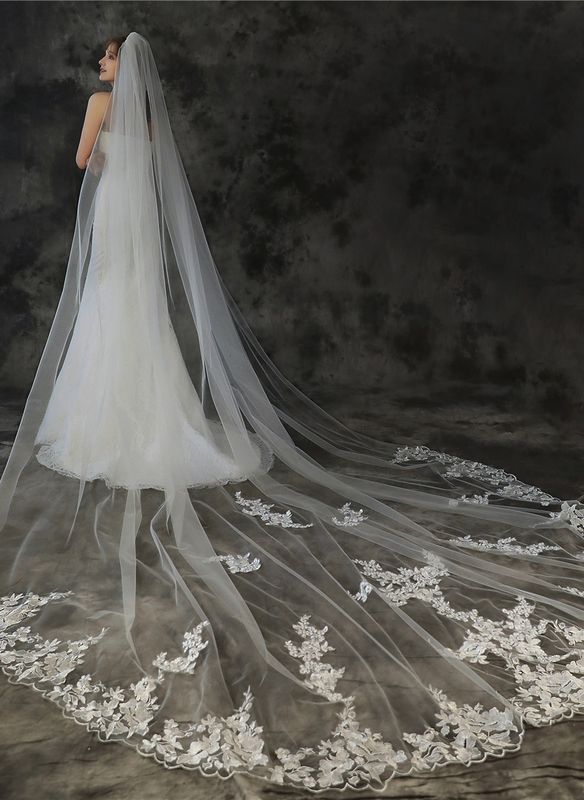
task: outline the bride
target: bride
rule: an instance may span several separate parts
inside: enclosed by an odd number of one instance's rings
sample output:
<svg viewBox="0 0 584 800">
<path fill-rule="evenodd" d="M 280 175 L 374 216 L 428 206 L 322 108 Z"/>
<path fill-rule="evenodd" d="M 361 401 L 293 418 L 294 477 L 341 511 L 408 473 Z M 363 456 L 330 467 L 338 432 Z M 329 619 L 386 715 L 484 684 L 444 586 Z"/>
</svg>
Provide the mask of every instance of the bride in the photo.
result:
<svg viewBox="0 0 584 800">
<path fill-rule="evenodd" d="M 390 779 L 452 763 L 468 765 L 519 749 L 527 726 L 550 725 L 584 711 L 584 507 L 576 500 L 561 500 L 497 468 L 409 443 L 392 444 L 352 432 L 309 399 L 276 368 L 252 333 L 218 274 L 173 136 L 153 53 L 145 38 L 134 32 L 108 43 L 100 65 L 113 90 L 91 96 L 76 159 L 84 171 L 71 250 L 60 301 L 0 484 L 1 555 L 0 664 L 9 680 L 30 686 L 103 741 L 120 741 L 169 768 L 181 767 L 224 778 L 239 772 L 314 793 L 330 789 L 382 789 Z"/>
<path fill-rule="evenodd" d="M 74 330 L 35 442 L 43 444 L 36 456 L 39 462 L 69 476 L 90 481 L 102 477 L 109 486 L 164 489 L 169 470 L 183 486 L 196 487 L 243 480 L 251 470 L 261 466 L 261 452 L 258 446 L 255 460 L 237 464 L 222 434 L 221 427 L 205 418 L 203 407 L 189 376 L 169 316 L 159 264 L 159 248 L 153 178 L 149 173 L 151 131 L 148 127 L 148 136 L 133 135 L 132 186 L 127 186 L 125 170 L 104 172 L 95 193 L 91 252 Z M 111 92 L 98 92 L 90 97 L 77 155 L 77 165 L 101 170 L 113 137 L 127 134 L 109 130 L 113 120 L 107 115 Z M 110 41 L 100 62 L 100 80 L 114 82 L 117 65 L 117 41 Z M 124 219 L 124 207 L 139 194 L 142 200 L 135 229 L 142 240 L 136 247 L 131 227 L 119 222 Z M 96 386 L 106 390 L 98 394 Z"/>
</svg>

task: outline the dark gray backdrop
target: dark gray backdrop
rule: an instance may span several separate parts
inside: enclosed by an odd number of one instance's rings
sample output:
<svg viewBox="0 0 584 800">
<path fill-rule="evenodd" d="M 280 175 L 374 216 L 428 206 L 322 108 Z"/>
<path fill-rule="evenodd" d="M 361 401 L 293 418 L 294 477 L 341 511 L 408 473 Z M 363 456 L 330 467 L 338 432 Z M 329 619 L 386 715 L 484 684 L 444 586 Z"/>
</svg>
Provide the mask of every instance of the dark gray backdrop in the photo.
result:
<svg viewBox="0 0 584 800">
<path fill-rule="evenodd" d="M 0 76 L 0 167 L 2 175 L 0 273 L 2 332 L 0 383 L 24 395 L 30 386 L 60 293 L 69 250 L 82 174 L 74 163 L 87 97 L 101 87 L 96 69 L 106 37 L 135 30 L 150 40 L 165 87 L 171 120 L 214 257 L 224 279 L 259 338 L 283 372 L 306 391 L 378 389 L 388 394 L 411 388 L 431 400 L 446 385 L 464 393 L 481 389 L 550 418 L 579 423 L 584 385 L 584 309 L 582 180 L 584 160 L 584 3 L 390 2 L 5 2 L 0 5 L 3 54 Z"/>
</svg>

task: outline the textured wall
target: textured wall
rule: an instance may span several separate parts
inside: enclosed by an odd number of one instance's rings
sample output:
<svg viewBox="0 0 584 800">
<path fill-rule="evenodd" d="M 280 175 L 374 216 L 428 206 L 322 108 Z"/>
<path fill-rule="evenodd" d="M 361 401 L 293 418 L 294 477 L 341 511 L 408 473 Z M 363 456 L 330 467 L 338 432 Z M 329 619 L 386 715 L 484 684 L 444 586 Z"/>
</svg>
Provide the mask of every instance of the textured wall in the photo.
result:
<svg viewBox="0 0 584 800">
<path fill-rule="evenodd" d="M 293 381 L 305 388 L 326 384 L 415 389 L 431 397 L 446 381 L 457 380 L 511 393 L 512 400 L 556 417 L 578 418 L 584 389 L 582 318 L 584 309 L 582 176 L 584 161 L 584 3 L 283 2 L 189 3 L 5 3 L 0 4 L 4 56 L 0 79 L 0 154 L 2 177 L 0 279 L 3 346 L 0 351 L 2 384 L 24 390 L 30 385 L 62 286 L 82 174 L 73 163 L 88 93 L 100 88 L 96 67 L 105 36 L 137 30 L 149 39 L 157 59 L 176 136 L 215 260 L 227 284 L 269 354 Z"/>
</svg>

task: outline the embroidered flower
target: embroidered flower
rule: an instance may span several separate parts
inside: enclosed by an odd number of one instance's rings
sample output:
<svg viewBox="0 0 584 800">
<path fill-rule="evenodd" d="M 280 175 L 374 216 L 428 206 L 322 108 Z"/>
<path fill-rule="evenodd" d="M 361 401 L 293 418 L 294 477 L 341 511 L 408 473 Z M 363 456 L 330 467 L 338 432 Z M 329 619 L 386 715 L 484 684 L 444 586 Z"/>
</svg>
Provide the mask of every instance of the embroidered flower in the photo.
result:
<svg viewBox="0 0 584 800">
<path fill-rule="evenodd" d="M 234 573 L 256 571 L 261 568 L 261 563 L 260 559 L 256 557 L 250 561 L 250 554 L 249 552 L 244 555 L 231 555 L 233 554 L 215 556 L 212 560 L 222 561 L 226 563 L 230 572 Z"/>
<path fill-rule="evenodd" d="M 561 550 L 559 546 L 548 545 L 543 542 L 534 543 L 527 545 L 518 544 L 516 539 L 513 537 L 502 538 L 494 541 L 490 541 L 483 539 L 475 540 L 468 536 L 450 539 L 449 543 L 465 547 L 487 551 L 496 551 L 516 555 L 526 554 L 527 555 L 539 555 L 544 552 Z"/>
<path fill-rule="evenodd" d="M 164 672 L 189 674 L 193 674 L 200 654 L 208 645 L 208 641 L 203 642 L 202 635 L 203 628 L 209 624 L 208 620 L 204 620 L 193 629 L 185 633 L 182 645 L 182 649 L 185 655 L 174 658 L 170 661 L 166 659 L 167 652 L 160 652 L 152 663 L 159 669 L 158 679 L 161 680 Z"/>
<path fill-rule="evenodd" d="M 301 643 L 285 642 L 288 652 L 302 662 L 300 673 L 308 676 L 305 680 L 306 685 L 329 699 L 339 700 L 345 706 L 339 715 L 340 722 L 327 739 L 321 742 L 317 750 L 304 747 L 294 752 L 281 748 L 275 752 L 281 764 L 272 770 L 271 779 L 277 782 L 300 780 L 308 788 L 329 788 L 366 785 L 380 787 L 397 772 L 402 764 L 421 770 L 452 762 L 469 763 L 483 759 L 488 754 L 499 755 L 508 749 L 516 749 L 518 728 L 511 708 L 505 709 L 496 708 L 484 709 L 480 704 L 459 706 L 443 692 L 429 685 L 428 690 L 438 706 L 436 727 L 427 727 L 422 733 L 403 732 L 402 739 L 412 746 L 410 753 L 395 748 L 378 733 L 360 727 L 353 696 L 345 696 L 336 690 L 337 681 L 342 677 L 344 670 L 336 670 L 321 660 L 324 654 L 335 649 L 324 639 L 328 627 L 318 628 L 310 623 L 310 615 L 305 615 L 293 627 L 301 637 Z M 316 767 L 301 761 L 318 759 Z"/>
<path fill-rule="evenodd" d="M 262 502 L 261 499 L 249 499 L 243 498 L 240 491 L 235 492 L 236 502 L 243 507 L 242 511 L 247 514 L 260 517 L 263 521 L 272 526 L 279 526 L 285 528 L 306 528 L 313 527 L 313 523 L 304 524 L 292 521 L 292 513 L 289 509 L 284 513 L 271 512 L 275 504 L 267 504 Z"/>
<path fill-rule="evenodd" d="M 550 518 L 557 519 L 564 521 L 577 533 L 582 536 L 584 536 L 584 508 L 579 508 L 575 503 L 571 505 L 566 501 L 562 502 L 560 512 L 550 512 Z"/>
<path fill-rule="evenodd" d="M 351 509 L 350 503 L 346 502 L 339 510 L 343 515 L 341 519 L 335 516 L 332 517 L 332 521 L 339 526 L 356 526 L 368 518 L 364 513 L 362 508 L 357 510 Z"/>
<path fill-rule="evenodd" d="M 558 499 L 536 487 L 524 483 L 518 480 L 515 475 L 507 473 L 500 469 L 475 461 L 466 460 L 449 454 L 433 450 L 425 446 L 404 446 L 397 449 L 393 459 L 393 463 L 430 462 L 437 462 L 446 466 L 445 477 L 452 478 L 469 478 L 487 483 L 495 487 L 493 491 L 487 493 L 484 498 L 491 494 L 506 498 L 529 502 L 534 502 L 544 506 L 562 502 Z M 449 504 L 454 505 L 461 501 L 470 502 L 465 494 L 462 499 L 453 499 Z M 476 502 L 485 502 L 484 499 Z"/>
</svg>

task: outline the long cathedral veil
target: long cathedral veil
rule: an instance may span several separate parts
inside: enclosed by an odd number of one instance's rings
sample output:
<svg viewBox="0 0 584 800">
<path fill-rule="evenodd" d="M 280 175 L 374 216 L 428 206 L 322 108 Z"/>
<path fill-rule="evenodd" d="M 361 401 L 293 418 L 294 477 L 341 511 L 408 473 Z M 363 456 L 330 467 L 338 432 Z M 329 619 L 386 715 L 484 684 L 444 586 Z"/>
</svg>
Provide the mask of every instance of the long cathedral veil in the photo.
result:
<svg viewBox="0 0 584 800">
<path fill-rule="evenodd" d="M 103 740 L 120 740 L 164 764 L 226 777 L 237 771 L 308 790 L 381 788 L 391 777 L 454 762 L 469 764 L 519 748 L 526 724 L 547 725 L 584 711 L 584 509 L 577 499 L 561 500 L 497 468 L 412 444 L 386 443 L 347 429 L 287 380 L 263 350 L 217 273 L 174 138 L 152 50 L 144 37 L 133 31 L 121 46 L 112 97 L 82 183 L 72 245 L 62 294 L 0 485 L 1 564 L 0 665 L 10 680 L 30 685 Z M 100 317 L 95 338 L 109 347 L 79 362 L 79 383 L 94 410 L 115 407 L 116 428 L 107 444 L 90 406 L 79 403 L 65 423 L 75 430 L 77 469 L 60 469 L 40 431 L 63 364 L 78 327 L 82 298 L 101 280 L 110 281 L 111 302 Z M 176 330 L 190 379 L 204 410 L 198 432 L 238 469 L 199 483 L 190 479 L 176 451 L 186 434 L 167 410 L 179 387 L 163 368 L 171 318 L 178 320 Z M 109 455 L 102 478 L 91 473 L 96 452 Z M 152 474 L 143 469 L 153 440 L 159 444 Z M 137 406 L 149 421 L 147 432 L 135 430 Z M 99 241 L 101 264 L 92 262 Z"/>
</svg>

